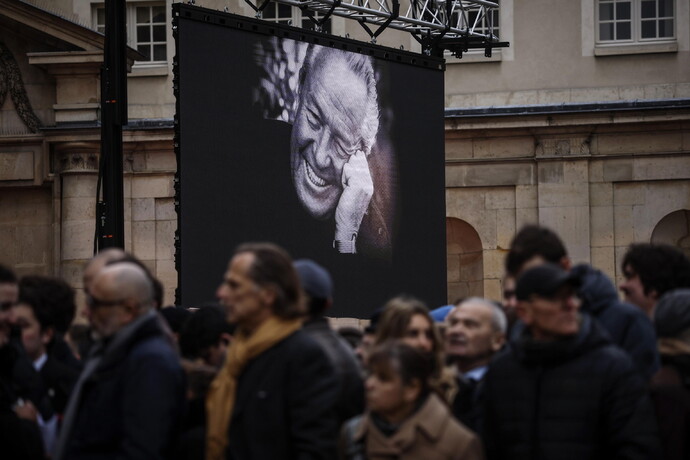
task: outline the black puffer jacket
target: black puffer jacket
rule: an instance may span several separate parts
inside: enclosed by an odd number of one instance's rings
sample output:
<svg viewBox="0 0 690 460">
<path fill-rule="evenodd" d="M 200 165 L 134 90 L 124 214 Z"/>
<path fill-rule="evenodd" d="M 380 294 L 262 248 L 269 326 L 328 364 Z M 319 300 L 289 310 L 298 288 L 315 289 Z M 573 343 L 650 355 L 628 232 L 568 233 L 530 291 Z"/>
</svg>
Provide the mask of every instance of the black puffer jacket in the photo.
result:
<svg viewBox="0 0 690 460">
<path fill-rule="evenodd" d="M 625 353 L 612 344 L 596 322 L 583 315 L 580 333 L 572 338 L 548 343 L 534 341 L 521 323 L 522 333 L 511 344 L 511 349 L 497 358 L 490 366 L 485 382 L 486 400 L 486 416 L 483 430 L 485 445 L 490 459 L 530 460 L 553 459 L 659 459 L 659 442 L 653 413 L 642 379 Z"/>
<path fill-rule="evenodd" d="M 653 324 L 641 309 L 633 305 L 620 301 L 615 287 L 609 278 L 602 272 L 585 264 L 573 267 L 572 272 L 578 274 L 582 282 L 578 295 L 583 301 L 582 310 L 595 318 L 611 338 L 612 342 L 628 353 L 643 377 L 647 382 L 659 370 L 660 366 L 656 343 L 656 336 Z"/>
</svg>

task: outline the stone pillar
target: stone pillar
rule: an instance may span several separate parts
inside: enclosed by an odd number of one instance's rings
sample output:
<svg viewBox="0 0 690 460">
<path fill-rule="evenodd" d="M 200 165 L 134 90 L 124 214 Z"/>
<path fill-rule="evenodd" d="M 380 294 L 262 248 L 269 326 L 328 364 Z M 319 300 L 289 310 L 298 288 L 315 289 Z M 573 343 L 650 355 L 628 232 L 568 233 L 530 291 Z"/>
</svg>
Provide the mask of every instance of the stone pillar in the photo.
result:
<svg viewBox="0 0 690 460">
<path fill-rule="evenodd" d="M 59 175 L 60 184 L 56 198 L 59 202 L 60 215 L 58 220 L 60 236 L 59 266 L 60 274 L 76 291 L 78 311 L 81 311 L 84 305 L 83 296 L 82 271 L 84 265 L 93 255 L 97 198 L 96 193 L 99 153 L 100 145 L 96 142 L 73 142 L 56 145 L 54 150 L 56 171 Z M 76 319 L 80 319 L 79 312 Z"/>
</svg>

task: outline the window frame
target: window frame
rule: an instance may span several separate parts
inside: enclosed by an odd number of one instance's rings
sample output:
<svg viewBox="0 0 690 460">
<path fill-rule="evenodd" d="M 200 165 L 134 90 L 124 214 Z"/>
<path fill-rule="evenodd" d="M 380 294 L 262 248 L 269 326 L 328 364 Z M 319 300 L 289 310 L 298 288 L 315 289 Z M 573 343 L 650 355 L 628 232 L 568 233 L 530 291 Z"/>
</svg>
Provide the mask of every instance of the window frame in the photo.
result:
<svg viewBox="0 0 690 460">
<path fill-rule="evenodd" d="M 642 0 L 594 0 L 594 18 L 595 48 L 636 47 L 653 47 L 656 45 L 665 45 L 677 43 L 678 35 L 678 9 L 677 0 L 671 0 L 673 9 L 673 15 L 671 18 L 673 22 L 673 33 L 671 37 L 642 38 Z M 625 2 L 631 4 L 630 13 L 630 39 L 620 39 L 602 40 L 600 36 L 602 20 L 600 18 L 601 9 L 600 6 L 602 2 L 611 3 L 615 12 L 616 4 Z M 616 18 L 604 21 L 616 24 Z M 659 21 L 661 17 L 657 16 L 653 21 Z"/>
<path fill-rule="evenodd" d="M 276 15 L 278 17 L 266 17 L 265 10 L 262 15 L 262 19 L 280 24 L 296 26 L 296 27 L 305 28 L 303 24 L 307 23 L 313 26 L 307 29 L 309 30 L 315 30 L 315 25 L 307 15 L 302 14 L 302 10 L 299 8 L 275 2 L 272 2 L 267 5 L 267 8 L 275 7 Z M 291 17 L 283 16 L 278 16 L 278 11 L 282 5 L 291 9 Z M 323 32 L 327 33 L 331 33 L 333 26 L 331 17 L 324 25 Z M 320 17 L 319 12 L 314 12 L 316 18 Z"/>
<path fill-rule="evenodd" d="M 126 18 L 126 26 L 127 46 L 138 50 L 139 43 L 137 40 L 137 8 L 142 7 L 162 7 L 165 17 L 163 22 L 165 35 L 165 38 L 163 42 L 153 40 L 153 35 L 150 42 L 141 42 L 150 45 L 164 45 L 165 49 L 165 60 L 136 60 L 133 65 L 133 68 L 140 69 L 167 67 L 169 62 L 168 41 L 168 35 L 169 19 L 168 6 L 166 0 L 141 1 L 127 2 L 125 14 Z M 92 24 L 92 28 L 100 33 L 104 33 L 104 28 L 105 24 L 98 24 L 98 9 L 104 10 L 105 4 L 100 2 L 91 4 Z M 160 25 L 160 23 L 149 23 L 152 25 Z"/>
</svg>

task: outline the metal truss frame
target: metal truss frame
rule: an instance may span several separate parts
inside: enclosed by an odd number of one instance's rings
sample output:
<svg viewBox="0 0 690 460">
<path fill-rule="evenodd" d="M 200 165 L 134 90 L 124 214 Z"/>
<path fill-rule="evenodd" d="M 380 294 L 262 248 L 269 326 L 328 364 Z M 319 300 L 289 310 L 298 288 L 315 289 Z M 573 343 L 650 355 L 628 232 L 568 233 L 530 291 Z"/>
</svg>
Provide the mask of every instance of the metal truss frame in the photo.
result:
<svg viewBox="0 0 690 460">
<path fill-rule="evenodd" d="M 470 49 L 484 49 L 486 57 L 490 57 L 493 48 L 507 47 L 509 43 L 500 41 L 494 33 L 493 22 L 493 12 L 500 7 L 497 3 L 486 0 L 404 0 L 406 4 L 401 12 L 400 0 L 244 0 L 257 12 L 256 17 L 261 18 L 263 11 L 272 1 L 298 8 L 315 23 L 317 31 L 333 15 L 357 21 L 370 36 L 373 44 L 377 38 L 387 27 L 411 33 L 422 46 L 423 52 L 428 55 L 438 55 L 448 50 L 458 57 Z"/>
</svg>

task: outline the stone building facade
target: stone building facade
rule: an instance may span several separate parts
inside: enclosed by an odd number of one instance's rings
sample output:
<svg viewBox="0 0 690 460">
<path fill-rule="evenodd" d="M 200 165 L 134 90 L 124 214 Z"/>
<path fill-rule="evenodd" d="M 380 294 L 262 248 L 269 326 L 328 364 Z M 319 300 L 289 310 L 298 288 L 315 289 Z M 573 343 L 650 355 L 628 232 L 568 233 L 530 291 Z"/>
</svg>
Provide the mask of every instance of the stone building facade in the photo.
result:
<svg viewBox="0 0 690 460">
<path fill-rule="evenodd" d="M 500 299 L 503 259 L 512 237 L 523 223 L 536 222 L 551 226 L 562 235 L 574 260 L 591 262 L 614 278 L 620 278 L 620 256 L 632 241 L 665 241 L 688 249 L 690 205 L 690 4 L 680 0 L 658 0 L 665 5 L 672 4 L 672 34 L 658 32 L 655 40 L 605 40 L 607 0 L 500 0 L 499 34 L 512 45 L 490 57 L 467 52 L 461 60 L 448 55 L 445 83 L 446 125 L 446 190 L 449 300 L 473 294 Z M 102 0 L 4 0 L 0 5 L 0 65 L 17 70 L 0 74 L 23 86 L 26 97 L 0 96 L 0 262 L 16 267 L 19 274 L 38 273 L 64 276 L 81 293 L 81 267 L 93 255 L 97 174 L 100 148 L 99 109 L 99 71 L 103 56 Z M 142 259 L 165 284 L 166 303 L 172 302 L 177 280 L 173 257 L 176 222 L 172 190 L 176 163 L 173 150 L 172 35 L 170 24 L 171 0 L 149 1 L 127 0 L 131 66 L 128 79 L 130 125 L 124 131 L 126 248 Z M 201 6 L 253 16 L 253 10 L 239 0 L 196 0 Z M 379 44 L 418 50 L 410 35 L 388 30 L 377 39 Z M 333 17 L 330 33 L 367 40 L 358 24 Z M 658 31 L 668 30 L 668 17 L 656 18 Z M 633 13 L 642 0 L 629 0 Z M 26 99 L 40 126 L 27 113 Z M 137 36 L 137 28 L 147 29 L 149 35 Z M 289 20 L 300 22 L 298 10 Z"/>
<path fill-rule="evenodd" d="M 668 0 L 653 2 L 627 0 L 614 3 L 607 0 L 536 0 L 528 2 L 500 0 L 499 36 L 511 44 L 489 59 L 469 53 L 460 60 L 449 57 L 446 75 L 446 190 L 449 300 L 474 294 L 500 299 L 504 258 L 514 233 L 526 222 L 550 226 L 562 236 L 574 261 L 591 263 L 619 283 L 622 277 L 620 263 L 627 246 L 633 242 L 664 242 L 680 247 L 690 255 L 690 8 L 689 2 Z"/>
</svg>

